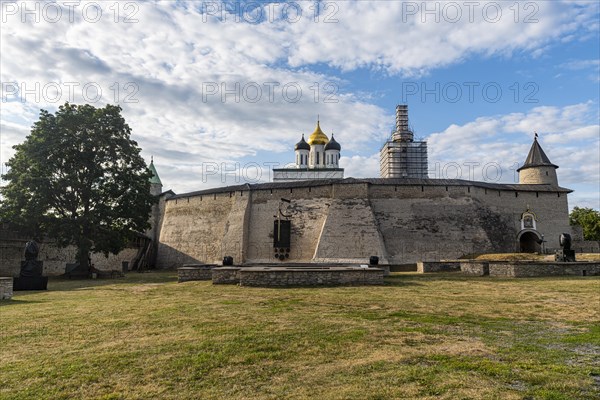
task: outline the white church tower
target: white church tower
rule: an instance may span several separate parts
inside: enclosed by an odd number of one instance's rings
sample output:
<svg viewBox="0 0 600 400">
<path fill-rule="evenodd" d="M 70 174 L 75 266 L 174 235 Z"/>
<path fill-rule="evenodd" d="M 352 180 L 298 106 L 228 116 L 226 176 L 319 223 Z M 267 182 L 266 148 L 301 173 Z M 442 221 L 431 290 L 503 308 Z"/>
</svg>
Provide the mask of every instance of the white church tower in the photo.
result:
<svg viewBox="0 0 600 400">
<path fill-rule="evenodd" d="M 316 169 L 321 168 L 325 168 L 325 146 L 329 141 L 328 137 L 323 133 L 320 127 L 320 123 L 321 122 L 317 121 L 317 126 L 314 132 L 310 136 L 308 142 L 310 146 L 310 150 L 309 167 Z"/>
</svg>

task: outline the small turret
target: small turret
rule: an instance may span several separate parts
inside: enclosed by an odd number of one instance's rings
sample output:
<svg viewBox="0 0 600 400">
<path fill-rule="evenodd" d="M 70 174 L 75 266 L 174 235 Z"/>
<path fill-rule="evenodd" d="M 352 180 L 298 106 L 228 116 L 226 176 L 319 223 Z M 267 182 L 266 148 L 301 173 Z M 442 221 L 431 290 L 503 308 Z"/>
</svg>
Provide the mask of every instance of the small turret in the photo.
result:
<svg viewBox="0 0 600 400">
<path fill-rule="evenodd" d="M 159 196 L 162 192 L 162 186 L 163 186 L 156 169 L 153 163 L 153 158 L 152 156 L 151 161 L 151 162 L 148 168 L 149 168 L 153 175 L 150 180 L 150 193 L 155 196 Z"/>
<path fill-rule="evenodd" d="M 311 147 L 305 140 L 303 134 L 301 140 L 295 145 L 296 161 L 296 168 L 308 168 L 308 160 Z"/>
<path fill-rule="evenodd" d="M 535 133 L 534 141 L 529 152 L 524 164 L 517 171 L 519 174 L 519 184 L 546 184 L 556 186 L 558 185 L 556 170 L 558 166 L 552 163 L 541 147 L 538 141 L 538 134 Z"/>
<path fill-rule="evenodd" d="M 324 149 L 325 153 L 325 163 L 327 168 L 339 168 L 339 162 L 341 147 L 339 143 L 335 140 L 332 132 L 331 140 L 326 144 Z"/>
</svg>

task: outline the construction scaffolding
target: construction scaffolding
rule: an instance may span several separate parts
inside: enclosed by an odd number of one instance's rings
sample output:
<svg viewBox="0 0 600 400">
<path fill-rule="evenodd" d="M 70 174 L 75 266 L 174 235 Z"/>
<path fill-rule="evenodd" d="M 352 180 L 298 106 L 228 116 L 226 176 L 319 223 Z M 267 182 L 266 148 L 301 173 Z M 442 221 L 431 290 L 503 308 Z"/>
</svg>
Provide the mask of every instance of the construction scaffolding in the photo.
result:
<svg viewBox="0 0 600 400">
<path fill-rule="evenodd" d="M 396 108 L 396 129 L 392 132 L 391 139 L 384 144 L 380 151 L 380 173 L 382 178 L 428 178 L 427 144 L 427 141 L 414 141 L 414 132 L 409 128 L 408 117 L 408 105 L 398 105 Z"/>
</svg>

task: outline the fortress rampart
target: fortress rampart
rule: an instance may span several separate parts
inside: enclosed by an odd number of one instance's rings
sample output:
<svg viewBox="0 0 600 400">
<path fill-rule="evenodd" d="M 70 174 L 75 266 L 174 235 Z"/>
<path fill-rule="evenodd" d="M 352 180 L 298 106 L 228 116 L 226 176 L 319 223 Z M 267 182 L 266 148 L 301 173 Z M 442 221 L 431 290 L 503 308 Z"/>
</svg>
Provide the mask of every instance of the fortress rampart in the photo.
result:
<svg viewBox="0 0 600 400">
<path fill-rule="evenodd" d="M 207 190 L 175 196 L 166 201 L 160 227 L 157 266 L 161 268 L 172 268 L 188 263 L 217 263 L 226 255 L 232 256 L 236 263 L 274 263 L 273 244 L 274 222 L 281 206 L 291 221 L 291 249 L 289 258 L 282 262 L 364 262 L 372 255 L 378 255 L 382 263 L 396 264 L 454 258 L 470 253 L 518 251 L 518 234 L 522 230 L 521 215 L 528 209 L 536 215 L 537 231 L 544 235 L 546 249 L 559 248 L 558 239 L 560 233 L 569 232 L 567 196 L 570 190 L 551 185 L 513 185 L 454 180 L 412 179 L 346 179 L 243 185 Z M 290 200 L 289 204 L 281 201 L 281 197 Z"/>
</svg>

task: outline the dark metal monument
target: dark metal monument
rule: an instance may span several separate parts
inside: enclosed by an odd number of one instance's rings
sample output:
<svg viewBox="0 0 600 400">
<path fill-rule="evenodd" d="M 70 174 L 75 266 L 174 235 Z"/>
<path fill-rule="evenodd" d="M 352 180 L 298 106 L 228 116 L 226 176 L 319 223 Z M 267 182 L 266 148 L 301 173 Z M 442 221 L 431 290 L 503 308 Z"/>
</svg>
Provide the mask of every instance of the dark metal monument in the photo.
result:
<svg viewBox="0 0 600 400">
<path fill-rule="evenodd" d="M 566 233 L 562 233 L 559 238 L 559 242 L 563 250 L 557 250 L 555 254 L 555 261 L 564 262 L 575 262 L 576 260 L 575 254 L 575 250 L 571 249 L 572 240 L 570 234 Z"/>
<path fill-rule="evenodd" d="M 289 258 L 291 249 L 291 223 L 290 219 L 293 214 L 282 211 L 283 202 L 288 204 L 288 212 L 291 201 L 285 198 L 281 198 L 277 215 L 275 216 L 274 227 L 273 243 L 275 258 L 283 261 Z"/>
<path fill-rule="evenodd" d="M 37 259 L 39 252 L 39 246 L 35 240 L 30 240 L 25 247 L 25 261 L 21 262 L 20 276 L 14 279 L 14 291 L 33 290 L 46 290 L 47 288 L 48 277 L 42 276 L 43 266 L 43 262 L 38 260 Z"/>
<path fill-rule="evenodd" d="M 222 264 L 224 266 L 233 266 L 233 261 L 234 261 L 232 256 L 224 256 Z"/>
</svg>

